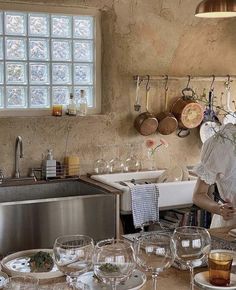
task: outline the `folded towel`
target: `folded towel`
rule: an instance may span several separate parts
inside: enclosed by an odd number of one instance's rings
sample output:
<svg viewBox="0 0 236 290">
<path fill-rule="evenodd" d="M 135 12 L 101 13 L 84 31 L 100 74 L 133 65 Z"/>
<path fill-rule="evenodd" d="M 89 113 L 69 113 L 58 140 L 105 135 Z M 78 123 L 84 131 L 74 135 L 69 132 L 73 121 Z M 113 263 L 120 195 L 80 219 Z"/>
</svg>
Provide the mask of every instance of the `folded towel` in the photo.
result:
<svg viewBox="0 0 236 290">
<path fill-rule="evenodd" d="M 144 184 L 140 185 L 135 185 L 131 187 L 130 186 L 132 205 L 132 209 L 134 228 L 138 228 L 142 227 L 142 224 L 150 222 L 159 222 L 159 208 L 158 203 L 159 193 L 159 189 L 157 185 L 155 184 Z"/>
</svg>

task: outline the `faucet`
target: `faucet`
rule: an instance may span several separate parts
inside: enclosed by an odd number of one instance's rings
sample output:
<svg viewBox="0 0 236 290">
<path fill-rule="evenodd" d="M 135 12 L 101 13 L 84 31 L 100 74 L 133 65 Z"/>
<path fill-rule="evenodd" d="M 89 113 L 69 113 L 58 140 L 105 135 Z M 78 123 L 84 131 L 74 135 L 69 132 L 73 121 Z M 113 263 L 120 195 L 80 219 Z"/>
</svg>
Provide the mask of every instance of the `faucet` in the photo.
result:
<svg viewBox="0 0 236 290">
<path fill-rule="evenodd" d="M 20 178 L 19 161 L 20 158 L 23 158 L 23 147 L 22 138 L 21 136 L 17 136 L 15 146 L 15 172 L 14 177 L 16 178 Z"/>
</svg>

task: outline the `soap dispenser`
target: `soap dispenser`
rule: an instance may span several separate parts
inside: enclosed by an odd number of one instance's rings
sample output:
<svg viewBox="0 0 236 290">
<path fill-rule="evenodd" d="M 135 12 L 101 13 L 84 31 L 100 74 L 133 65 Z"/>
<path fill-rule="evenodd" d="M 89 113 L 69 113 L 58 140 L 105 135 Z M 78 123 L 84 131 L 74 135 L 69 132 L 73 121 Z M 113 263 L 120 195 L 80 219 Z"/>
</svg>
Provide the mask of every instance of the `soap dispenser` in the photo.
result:
<svg viewBox="0 0 236 290">
<path fill-rule="evenodd" d="M 46 179 L 49 178 L 56 177 L 56 160 L 53 159 L 52 149 L 48 149 L 47 155 L 45 161 L 44 159 L 43 173 L 45 174 L 43 174 Z"/>
</svg>

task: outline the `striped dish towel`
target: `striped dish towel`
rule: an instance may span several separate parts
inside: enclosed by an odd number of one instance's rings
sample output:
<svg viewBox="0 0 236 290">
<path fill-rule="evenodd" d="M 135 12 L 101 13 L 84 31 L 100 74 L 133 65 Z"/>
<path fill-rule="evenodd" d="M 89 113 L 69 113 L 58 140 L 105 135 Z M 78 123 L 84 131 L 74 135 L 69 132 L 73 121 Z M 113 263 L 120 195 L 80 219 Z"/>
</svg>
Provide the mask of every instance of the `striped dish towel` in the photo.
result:
<svg viewBox="0 0 236 290">
<path fill-rule="evenodd" d="M 140 185 L 135 185 L 131 187 L 130 188 L 131 191 L 132 209 L 134 228 L 140 228 L 144 222 L 145 223 L 150 222 L 150 221 L 159 222 L 159 207 L 158 203 L 159 193 L 159 189 L 157 185 L 155 184 L 144 184 Z"/>
</svg>

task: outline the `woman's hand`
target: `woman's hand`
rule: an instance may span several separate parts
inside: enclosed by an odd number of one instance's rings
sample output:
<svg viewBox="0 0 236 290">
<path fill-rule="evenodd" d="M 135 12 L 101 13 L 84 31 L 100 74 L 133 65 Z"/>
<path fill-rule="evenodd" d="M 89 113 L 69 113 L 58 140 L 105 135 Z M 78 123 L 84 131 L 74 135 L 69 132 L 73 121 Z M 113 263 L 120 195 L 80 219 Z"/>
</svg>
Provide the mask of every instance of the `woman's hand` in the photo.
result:
<svg viewBox="0 0 236 290">
<path fill-rule="evenodd" d="M 235 213 L 235 210 L 232 204 L 229 200 L 226 199 L 226 203 L 221 205 L 220 206 L 220 214 L 223 218 L 224 220 L 228 220 L 232 219 Z"/>
</svg>

